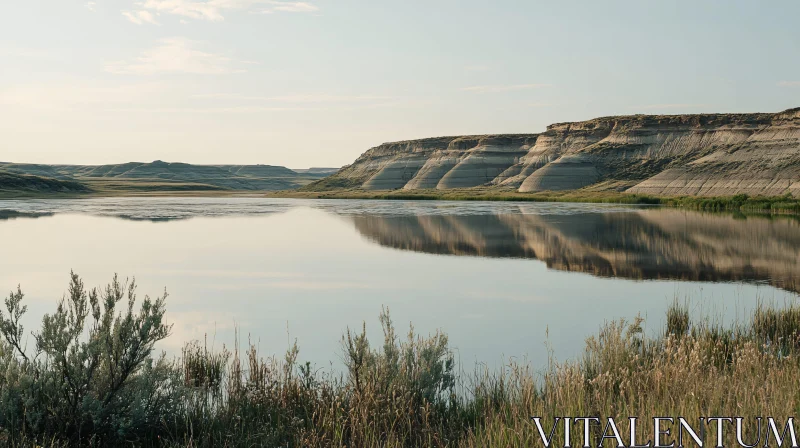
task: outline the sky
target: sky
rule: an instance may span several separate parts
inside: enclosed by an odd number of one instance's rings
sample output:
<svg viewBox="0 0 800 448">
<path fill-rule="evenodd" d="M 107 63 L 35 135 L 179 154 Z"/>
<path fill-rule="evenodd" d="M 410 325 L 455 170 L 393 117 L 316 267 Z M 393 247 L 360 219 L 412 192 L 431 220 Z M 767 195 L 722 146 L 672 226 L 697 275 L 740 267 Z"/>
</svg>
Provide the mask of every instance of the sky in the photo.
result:
<svg viewBox="0 0 800 448">
<path fill-rule="evenodd" d="M 369 148 L 384 142 L 445 135 L 542 132 L 548 124 L 612 115 L 723 112 L 776 112 L 800 105 L 800 1 L 638 1 L 408 0 L 392 2 L 379 0 L 4 0 L 0 6 L 0 161 L 63 164 L 100 164 L 159 160 L 205 164 L 270 164 L 297 168 L 345 166 Z"/>
</svg>

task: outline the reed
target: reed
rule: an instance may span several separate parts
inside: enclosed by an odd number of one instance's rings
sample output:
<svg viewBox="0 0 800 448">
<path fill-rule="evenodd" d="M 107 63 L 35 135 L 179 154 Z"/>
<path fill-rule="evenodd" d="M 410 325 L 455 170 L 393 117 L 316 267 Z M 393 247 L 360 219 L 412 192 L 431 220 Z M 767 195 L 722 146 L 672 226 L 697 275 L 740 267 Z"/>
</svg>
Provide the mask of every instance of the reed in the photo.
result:
<svg viewBox="0 0 800 448">
<path fill-rule="evenodd" d="M 413 191 L 399 190 L 373 191 L 358 189 L 344 189 L 324 191 L 293 190 L 267 193 L 267 197 L 301 198 L 310 199 L 373 199 L 398 200 L 490 201 L 555 202 L 594 203 L 612 203 L 636 205 L 658 205 L 702 211 L 765 214 L 800 214 L 800 199 L 789 194 L 782 196 L 759 196 L 753 197 L 743 194 L 719 197 L 677 196 L 657 196 L 627 193 L 610 190 L 591 190 L 547 191 L 531 193 L 522 193 L 512 190 L 493 187 L 476 187 L 462 189 L 440 190 L 417 190 Z"/>
<path fill-rule="evenodd" d="M 369 341 L 364 328 L 346 331 L 341 339 L 342 372 L 320 370 L 300 361 L 296 343 L 282 356 L 263 357 L 252 344 L 246 351 L 211 350 L 205 343 L 189 342 L 178 359 L 152 358 L 152 343 L 169 332 L 161 322 L 163 300 L 145 302 L 138 313 L 134 311 L 134 294 L 116 281 L 102 292 L 86 292 L 77 276 L 72 277 L 69 297 L 46 320 L 32 353 L 20 344 L 20 318 L 25 312 L 21 290 L 11 294 L 0 317 L 0 410 L 0 442 L 13 446 L 140 446 L 209 447 L 214 446 L 431 447 L 543 446 L 531 416 L 541 416 L 543 427 L 550 428 L 557 416 L 593 416 L 627 422 L 630 415 L 647 422 L 654 417 L 682 417 L 691 422 L 707 416 L 745 416 L 745 433 L 751 443 L 756 437 L 754 416 L 770 416 L 784 421 L 800 409 L 800 356 L 800 308 L 791 303 L 780 307 L 759 306 L 748 320 L 724 327 L 711 319 L 693 320 L 687 306 L 676 302 L 668 309 L 665 329 L 650 336 L 643 331 L 643 319 L 613 321 L 601 326 L 597 334 L 587 339 L 583 355 L 567 362 L 550 361 L 540 368 L 513 361 L 496 370 L 477 368 L 469 372 L 457 368 L 446 334 L 419 335 L 412 326 L 403 338 L 397 334 L 388 310 L 381 312 L 382 341 Z M 638 440 L 653 439 L 653 426 L 637 427 Z M 589 432 L 595 447 L 601 441 L 602 428 L 594 425 Z M 582 431 L 572 431 L 572 446 L 582 446 Z M 118 319 L 111 305 L 120 302 L 128 305 Z M 726 443 L 734 444 L 735 431 L 727 430 Z M 556 425 L 555 438 L 564 437 L 563 427 Z M 713 429 L 702 435 L 712 445 Z M 127 366 L 124 378 L 118 366 Z"/>
</svg>

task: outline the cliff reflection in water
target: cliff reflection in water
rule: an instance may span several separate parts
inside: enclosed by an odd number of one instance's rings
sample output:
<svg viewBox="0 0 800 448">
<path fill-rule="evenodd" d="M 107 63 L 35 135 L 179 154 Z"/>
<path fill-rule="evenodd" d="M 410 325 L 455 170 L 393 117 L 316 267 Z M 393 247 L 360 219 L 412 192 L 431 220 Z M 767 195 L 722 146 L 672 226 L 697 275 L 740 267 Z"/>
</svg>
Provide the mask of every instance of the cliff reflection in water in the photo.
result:
<svg viewBox="0 0 800 448">
<path fill-rule="evenodd" d="M 672 279 L 698 281 L 730 281 L 763 282 L 794 292 L 800 292 L 800 225 L 795 219 L 780 217 L 771 219 L 755 217 L 741 218 L 675 210 L 649 209 L 623 213 L 600 213 L 565 215 L 519 215 L 425 216 L 350 216 L 360 234 L 386 247 L 429 253 L 473 256 L 527 258 L 541 260 L 551 269 L 588 273 L 599 276 L 635 279 Z"/>
</svg>

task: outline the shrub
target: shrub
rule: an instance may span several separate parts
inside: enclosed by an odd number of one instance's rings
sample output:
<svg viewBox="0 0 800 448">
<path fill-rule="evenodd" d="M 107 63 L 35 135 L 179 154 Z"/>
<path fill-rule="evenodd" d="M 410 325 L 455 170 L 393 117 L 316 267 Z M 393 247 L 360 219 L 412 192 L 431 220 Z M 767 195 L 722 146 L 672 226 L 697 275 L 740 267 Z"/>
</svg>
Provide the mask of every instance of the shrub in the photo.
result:
<svg viewBox="0 0 800 448">
<path fill-rule="evenodd" d="M 181 396 L 176 392 L 174 371 L 163 357 L 153 361 L 151 355 L 154 344 L 168 336 L 170 327 L 163 322 L 166 294 L 154 301 L 146 296 L 138 312 L 134 312 L 136 286 L 133 281 L 124 286 L 116 277 L 102 292 L 95 289 L 87 292 L 81 279 L 73 272 L 67 296 L 61 300 L 54 314 L 44 316 L 40 333 L 34 333 L 35 347 L 30 354 L 22 345 L 23 326 L 19 322 L 28 308 L 22 304 L 24 296 L 19 287 L 5 302 L 7 312 L 0 312 L 0 332 L 5 340 L 2 350 L 2 368 L 6 373 L 0 383 L 0 426 L 14 433 L 26 434 L 38 441 L 57 439 L 74 444 L 85 442 L 104 444 L 138 440 L 144 427 L 157 436 L 161 420 L 178 410 Z"/>
<path fill-rule="evenodd" d="M 123 285 L 115 278 L 105 290 L 87 292 L 79 278 L 72 274 L 68 295 L 59 304 L 55 313 L 44 318 L 31 352 L 25 349 L 20 321 L 26 310 L 21 289 L 9 295 L 0 322 L 0 443 L 15 446 L 105 446 L 242 447 L 265 446 L 298 447 L 423 447 L 534 446 L 541 442 L 530 416 L 544 416 L 548 427 L 555 416 L 638 417 L 645 421 L 655 416 L 682 416 L 690 420 L 709 415 L 772 416 L 785 419 L 800 407 L 796 386 L 800 380 L 800 311 L 796 306 L 756 309 L 749 325 L 723 327 L 706 320 L 690 323 L 688 308 L 675 302 L 667 313 L 666 329 L 652 338 L 645 335 L 641 319 L 609 322 L 587 341 L 582 358 L 558 364 L 552 357 L 546 368 L 535 372 L 530 365 L 511 362 L 496 371 L 485 369 L 469 376 L 457 371 L 446 335 L 439 332 L 424 338 L 410 328 L 407 338 L 398 338 L 387 309 L 380 314 L 383 344 L 371 345 L 364 324 L 358 332 L 347 331 L 342 338 L 343 372 L 326 374 L 298 362 L 299 350 L 294 343 L 283 357 L 262 358 L 252 344 L 246 352 L 213 351 L 196 341 L 185 345 L 181 359 L 151 358 L 155 343 L 169 334 L 169 326 L 163 323 L 165 295 L 153 301 L 146 298 L 135 312 L 135 285 Z M 580 445 L 580 431 L 573 431 L 573 446 Z M 599 443 L 601 434 L 595 427 L 590 434 Z M 644 427 L 644 439 L 654 436 Z"/>
</svg>

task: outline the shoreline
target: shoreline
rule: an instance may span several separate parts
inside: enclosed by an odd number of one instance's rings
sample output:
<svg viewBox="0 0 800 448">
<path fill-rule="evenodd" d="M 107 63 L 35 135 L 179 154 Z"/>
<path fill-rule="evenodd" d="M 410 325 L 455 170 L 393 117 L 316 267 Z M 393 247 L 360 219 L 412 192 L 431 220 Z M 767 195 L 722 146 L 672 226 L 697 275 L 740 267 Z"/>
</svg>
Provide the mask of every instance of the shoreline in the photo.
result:
<svg viewBox="0 0 800 448">
<path fill-rule="evenodd" d="M 539 202 L 600 203 L 636 205 L 655 205 L 674 208 L 707 211 L 746 212 L 764 214 L 800 214 L 800 199 L 791 196 L 751 197 L 744 195 L 717 197 L 679 196 L 654 196 L 608 191 L 594 191 L 572 190 L 560 192 L 521 193 L 511 190 L 479 189 L 425 190 L 412 191 L 398 190 L 383 190 L 371 191 L 356 189 L 316 191 L 290 190 L 268 191 L 234 190 L 167 190 L 145 191 L 128 190 L 57 193 L 0 191 L 0 200 L 80 199 L 133 197 L 144 198 L 184 197 L 189 198 L 259 198 L 349 200 L 416 200 L 420 201 L 437 200 L 442 201 Z"/>
<path fill-rule="evenodd" d="M 602 203 L 632 205 L 655 205 L 674 208 L 707 211 L 742 212 L 768 214 L 784 214 L 795 215 L 800 214 L 800 199 L 791 196 L 751 197 L 743 195 L 716 197 L 682 196 L 655 196 L 609 191 L 570 190 L 561 192 L 552 191 L 536 193 L 521 193 L 511 190 L 477 189 L 463 189 L 461 190 L 420 190 L 412 192 L 401 190 L 366 191 L 362 190 L 316 191 L 285 191 L 268 193 L 266 197 L 306 199 L 367 199 L 402 200 L 480 201 L 558 202 L 581 203 Z"/>
</svg>

